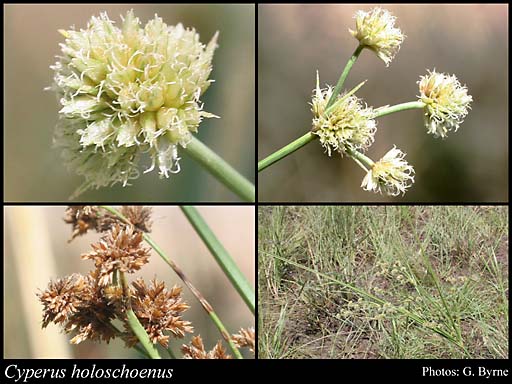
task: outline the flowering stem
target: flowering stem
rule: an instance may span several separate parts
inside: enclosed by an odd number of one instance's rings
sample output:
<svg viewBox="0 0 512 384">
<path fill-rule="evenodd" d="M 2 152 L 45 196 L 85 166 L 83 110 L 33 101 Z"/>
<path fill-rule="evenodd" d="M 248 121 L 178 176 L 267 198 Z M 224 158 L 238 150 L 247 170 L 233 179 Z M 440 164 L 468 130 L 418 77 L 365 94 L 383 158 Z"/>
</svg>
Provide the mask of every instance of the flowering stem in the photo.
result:
<svg viewBox="0 0 512 384">
<path fill-rule="evenodd" d="M 290 143 L 284 147 L 258 162 L 258 172 L 259 172 L 276 162 L 284 158 L 313 140 L 318 137 L 309 132 Z M 411 109 L 421 109 L 425 107 L 424 103 L 420 101 L 413 101 L 390 106 L 382 107 L 375 109 L 373 117 L 376 118 L 388 115 L 393 113 Z M 357 155 L 359 161 L 366 165 L 369 164 L 373 165 L 373 161 L 360 153 L 356 151 L 352 153 L 347 149 L 347 153 L 355 159 Z M 362 161 L 361 155 L 364 157 Z"/>
<path fill-rule="evenodd" d="M 124 294 L 126 301 L 126 308 L 127 320 L 129 325 L 131 329 L 137 337 L 144 348 L 152 359 L 162 359 L 158 352 L 156 348 L 151 341 L 147 333 L 135 314 L 131 308 L 130 293 L 127 280 L 123 272 L 119 271 L 119 275 L 122 285 Z"/>
<path fill-rule="evenodd" d="M 180 206 L 180 208 L 212 254 L 223 271 L 251 311 L 254 315 L 255 309 L 255 297 L 254 292 L 249 283 L 232 258 L 198 212 L 195 207 L 189 206 Z"/>
<path fill-rule="evenodd" d="M 317 137 L 309 131 L 307 133 L 279 150 L 270 155 L 264 159 L 258 162 L 258 173 L 274 163 L 289 155 L 303 146 L 312 141 Z"/>
<path fill-rule="evenodd" d="M 372 168 L 375 163 L 368 157 L 361 153 L 356 150 L 351 149 L 347 147 L 346 151 L 348 155 L 352 157 L 355 162 L 359 165 L 366 171 L 367 171 Z"/>
<path fill-rule="evenodd" d="M 209 172 L 228 188 L 245 201 L 251 202 L 255 202 L 255 189 L 254 185 L 239 173 L 229 164 L 199 140 L 193 136 L 191 140 L 184 149 L 187 154 L 197 161 Z"/>
<path fill-rule="evenodd" d="M 189 289 L 199 302 L 208 314 L 229 346 L 236 358 L 241 359 L 243 358 L 240 352 L 231 339 L 230 335 L 221 321 L 213 309 L 213 308 L 200 292 L 188 279 L 180 267 L 171 260 L 165 253 L 152 239 L 147 233 L 143 233 L 143 238 L 175 272 Z M 119 217 L 128 224 L 131 224 L 127 218 L 115 209 L 109 206 L 100 206 L 104 209 Z"/>
<path fill-rule="evenodd" d="M 393 113 L 411 109 L 421 109 L 425 107 L 424 103 L 420 101 L 411 101 L 413 102 L 408 102 L 395 105 L 387 107 L 381 107 L 376 109 L 375 111 L 374 118 L 385 116 Z"/>
<path fill-rule="evenodd" d="M 358 45 L 358 46 L 347 63 L 340 77 L 326 106 L 326 110 L 332 105 L 341 91 L 344 83 L 352 67 L 356 61 L 362 51 L 364 47 L 363 45 Z"/>
</svg>

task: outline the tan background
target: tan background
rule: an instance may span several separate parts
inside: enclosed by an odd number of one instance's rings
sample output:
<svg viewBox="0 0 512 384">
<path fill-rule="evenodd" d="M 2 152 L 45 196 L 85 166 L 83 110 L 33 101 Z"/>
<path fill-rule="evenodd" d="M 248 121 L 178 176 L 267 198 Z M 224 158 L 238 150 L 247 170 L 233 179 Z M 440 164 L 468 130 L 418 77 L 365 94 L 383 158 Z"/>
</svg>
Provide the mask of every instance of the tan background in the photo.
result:
<svg viewBox="0 0 512 384">
<path fill-rule="evenodd" d="M 86 273 L 94 266 L 90 260 L 81 260 L 79 256 L 90 250 L 90 244 L 99 240 L 99 234 L 91 232 L 68 243 L 71 233 L 71 227 L 63 222 L 65 206 L 43 207 L 34 206 L 26 207 L 9 206 L 4 208 L 5 217 L 4 270 L 4 358 L 42 358 L 61 357 L 84 358 L 107 358 L 138 357 L 137 353 L 124 347 L 124 342 L 115 340 L 108 345 L 88 342 L 75 346 L 68 343 L 69 337 L 59 332 L 60 328 L 52 324 L 42 331 L 42 307 L 35 294 L 46 288 L 49 280 L 76 272 Z M 235 332 L 241 327 L 254 326 L 254 317 L 227 279 L 178 207 L 157 206 L 153 210 L 153 227 L 152 238 L 184 271 L 192 282 L 210 302 L 229 331 Z M 255 216 L 253 207 L 204 207 L 197 208 L 254 288 L 255 262 Z M 182 317 L 192 322 L 196 330 L 194 335 L 201 334 L 209 350 L 221 337 L 210 319 L 185 287 L 184 298 L 192 306 Z M 155 277 L 171 286 L 175 284 L 183 285 L 181 281 L 153 250 L 149 262 L 140 272 L 129 277 L 142 277 L 147 281 Z M 190 335 L 180 340 L 170 338 L 174 350 L 191 339 Z M 15 225 L 21 221 L 21 228 Z"/>
<path fill-rule="evenodd" d="M 133 8 L 143 25 L 157 13 L 169 26 L 180 22 L 197 30 L 203 43 L 207 43 L 219 29 L 219 47 L 215 52 L 211 77 L 215 81 L 202 98 L 206 111 L 219 115 L 222 119 L 206 119 L 200 126 L 198 137 L 250 180 L 254 178 L 255 136 L 255 5 L 139 5 L 135 4 L 123 5 L 94 4 L 62 5 L 11 4 L 4 6 L 5 17 L 4 34 L 5 79 L 4 92 L 4 145 L 5 151 L 4 196 L 7 201 L 20 202 L 26 201 L 53 202 L 66 201 L 73 191 L 83 182 L 82 178 L 67 170 L 62 163 L 59 151 L 52 147 L 52 137 L 59 107 L 54 93 L 42 90 L 52 82 L 53 74 L 49 67 L 55 62 L 54 56 L 60 53 L 59 45 L 64 39 L 56 30 L 67 29 L 74 24 L 76 28 L 85 28 L 88 20 L 104 10 L 118 25 L 121 15 Z M 230 201 L 239 199 L 192 160 L 182 155 L 181 172 L 167 180 L 159 180 L 157 172 L 148 173 L 133 181 L 133 187 L 125 188 L 119 185 L 85 193 L 79 198 L 88 201 L 136 202 L 145 201 Z M 147 159 L 141 167 L 148 167 L 151 162 Z"/>
<path fill-rule="evenodd" d="M 473 4 L 469 5 L 380 5 L 398 17 L 396 24 L 407 36 L 398 54 L 388 68 L 373 52 L 364 49 L 346 81 L 346 88 L 350 89 L 364 80 L 369 80 L 356 94 L 372 106 L 391 105 L 414 100 L 419 93 L 416 81 L 430 69 L 456 75 L 462 83 L 467 85 L 474 100 L 471 111 L 457 133 L 452 133 L 443 141 L 426 134 L 420 110 L 402 112 L 379 118 L 375 143 L 366 154 L 377 161 L 395 144 L 407 154 L 406 158 L 416 169 L 416 182 L 408 193 L 394 201 L 455 202 L 507 202 L 508 196 L 508 5 Z M 357 43 L 347 30 L 356 26 L 353 16 L 358 9 L 369 11 L 374 4 L 358 5 L 260 5 L 258 23 L 258 160 L 263 158 L 311 129 L 310 102 L 318 68 L 322 86 L 335 84 Z M 259 197 L 261 201 L 364 201 L 386 201 L 394 199 L 363 191 L 360 186 L 364 173 L 352 160 L 326 156 L 318 142 L 314 142 L 259 174 Z"/>
</svg>

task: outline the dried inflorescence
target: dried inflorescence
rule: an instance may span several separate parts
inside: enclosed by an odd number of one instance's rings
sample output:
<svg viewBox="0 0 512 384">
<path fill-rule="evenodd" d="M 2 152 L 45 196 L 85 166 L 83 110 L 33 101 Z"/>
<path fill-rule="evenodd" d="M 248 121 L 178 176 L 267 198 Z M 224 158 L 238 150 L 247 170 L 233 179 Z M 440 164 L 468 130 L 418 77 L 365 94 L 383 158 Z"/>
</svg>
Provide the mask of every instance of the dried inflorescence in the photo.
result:
<svg viewBox="0 0 512 384">
<path fill-rule="evenodd" d="M 115 307 L 103 294 L 102 290 L 97 283 L 97 276 L 94 271 L 87 275 L 73 274 L 62 279 L 50 282 L 47 289 L 38 295 L 43 305 L 43 329 L 51 322 L 63 326 L 65 333 L 71 333 L 75 336 L 71 339 L 71 343 L 78 344 L 87 339 L 108 342 L 117 335 L 110 322 L 117 316 Z"/>
<path fill-rule="evenodd" d="M 99 242 L 92 245 L 92 251 L 82 255 L 83 259 L 93 260 L 95 268 L 86 275 L 75 274 L 50 282 L 46 290 L 37 294 L 43 306 L 43 329 L 52 322 L 63 327 L 64 332 L 71 335 L 71 343 L 78 344 L 86 340 L 108 342 L 116 337 L 123 339 L 130 348 L 139 342 L 139 338 L 134 332 L 133 323 L 127 319 L 132 310 L 152 343 L 168 348 L 171 335 L 176 338 L 182 338 L 194 330 L 190 322 L 182 319 L 182 315 L 190 306 L 181 298 L 182 288 L 175 285 L 171 288 L 167 288 L 164 282 L 153 279 L 148 287 L 141 277 L 129 285 L 124 274 L 137 272 L 149 260 L 150 249 L 143 246 L 144 233 L 151 230 L 151 209 L 138 206 L 125 207 L 121 209 L 122 219 L 106 210 L 95 206 L 71 206 L 66 211 L 65 221 L 73 226 L 73 238 L 83 234 L 92 229 L 104 234 Z M 193 337 L 191 346 L 183 345 L 182 349 L 185 358 L 196 359 L 231 359 L 220 342 L 210 351 L 205 351 L 201 336 Z M 247 347 L 254 353 L 255 337 L 254 328 L 240 329 L 240 333 L 232 336 L 233 343 L 239 347 Z M 125 328 L 121 331 L 113 324 L 113 320 L 119 320 Z"/>
<path fill-rule="evenodd" d="M 101 233 L 108 231 L 116 224 L 123 225 L 128 225 L 123 219 L 107 211 L 101 210 L 99 206 L 76 205 L 74 206 L 69 206 L 66 211 L 65 222 L 72 225 L 73 231 L 70 241 L 76 237 L 85 234 L 89 229 Z M 123 206 L 120 213 L 134 226 L 137 231 L 146 232 L 151 232 L 151 218 L 152 210 L 150 207 L 138 206 Z"/>
<path fill-rule="evenodd" d="M 211 351 L 206 351 L 201 337 L 198 336 L 193 337 L 190 345 L 182 345 L 181 349 L 185 359 L 232 359 L 232 357 L 227 354 L 220 341 L 219 341 Z"/>
<path fill-rule="evenodd" d="M 117 224 L 96 244 L 92 244 L 93 251 L 82 255 L 82 259 L 91 259 L 95 261 L 95 266 L 99 272 L 99 285 L 106 286 L 112 283 L 113 275 L 114 271 L 132 273 L 140 269 L 143 265 L 147 263 L 150 255 L 150 249 L 142 246 L 143 237 L 142 233 L 134 230 L 134 227 L 130 226 L 122 227 Z"/>
<path fill-rule="evenodd" d="M 77 205 L 75 206 L 69 206 L 66 211 L 66 215 L 64 219 L 65 222 L 72 225 L 73 229 L 72 237 L 69 241 L 73 240 L 76 237 L 85 234 L 88 230 L 92 229 L 96 230 L 100 227 L 100 223 L 101 215 L 98 207 L 94 206 Z"/>
<path fill-rule="evenodd" d="M 181 295 L 182 290 L 179 286 L 174 286 L 170 289 L 166 288 L 164 282 L 159 282 L 154 278 L 148 288 L 143 279 L 140 278 L 132 283 L 131 296 L 131 302 L 132 308 L 137 317 L 146 330 L 151 340 L 154 344 L 158 343 L 167 349 L 170 336 L 163 332 L 169 332 L 176 337 L 180 338 L 184 337 L 186 333 L 193 333 L 193 328 L 189 321 L 182 320 L 181 314 L 190 307 L 182 300 Z"/>
<path fill-rule="evenodd" d="M 73 274 L 61 279 L 50 281 L 46 290 L 37 295 L 43 305 L 43 329 L 51 322 L 58 324 L 65 322 L 70 317 L 74 314 L 79 311 L 84 302 L 84 298 L 88 299 L 88 292 L 85 278 L 79 274 Z"/>
<path fill-rule="evenodd" d="M 65 221 L 73 226 L 72 239 L 92 229 L 104 234 L 100 241 L 92 246 L 92 251 L 82 255 L 83 259 L 93 260 L 95 267 L 88 275 L 75 274 L 50 282 L 46 290 L 37 295 L 43 305 L 43 328 L 52 322 L 63 327 L 64 331 L 72 335 L 71 343 L 78 344 L 85 340 L 104 341 L 108 342 L 115 337 L 121 337 L 130 345 L 137 343 L 138 339 L 127 323 L 126 311 L 131 306 L 154 344 L 159 343 L 167 348 L 170 336 L 165 333 L 180 337 L 194 330 L 190 322 L 181 319 L 181 314 L 190 307 L 181 299 L 181 289 L 177 286 L 167 290 L 164 283 L 153 280 L 148 288 L 142 279 L 136 280 L 131 288 L 123 287 L 120 277 L 122 273 L 134 273 L 149 261 L 150 249 L 143 246 L 143 232 L 149 232 L 151 228 L 151 209 L 139 206 L 127 206 L 120 210 L 127 222 L 111 213 L 96 206 L 70 206 L 66 211 Z M 117 319 L 125 324 L 125 332 L 120 331 L 111 324 L 113 319 Z"/>
<path fill-rule="evenodd" d="M 121 212 L 128 221 L 138 230 L 146 233 L 151 232 L 151 227 L 152 223 L 151 218 L 152 210 L 150 207 L 136 206 L 124 206 L 121 208 Z"/>
<path fill-rule="evenodd" d="M 248 347 L 251 352 L 254 353 L 255 351 L 255 332 L 254 328 L 251 327 L 247 329 L 241 328 L 239 333 L 237 334 L 232 335 L 232 338 L 236 346 L 240 348 L 247 347 Z"/>
</svg>

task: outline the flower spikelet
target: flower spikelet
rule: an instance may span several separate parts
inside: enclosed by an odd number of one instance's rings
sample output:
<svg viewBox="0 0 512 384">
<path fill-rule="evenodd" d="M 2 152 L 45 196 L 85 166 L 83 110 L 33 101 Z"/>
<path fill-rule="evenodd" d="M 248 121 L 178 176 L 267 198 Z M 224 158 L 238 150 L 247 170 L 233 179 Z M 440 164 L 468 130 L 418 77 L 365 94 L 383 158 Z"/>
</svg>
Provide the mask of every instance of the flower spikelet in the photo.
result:
<svg viewBox="0 0 512 384">
<path fill-rule="evenodd" d="M 375 52 L 380 59 L 388 66 L 393 59 L 405 37 L 400 30 L 394 26 L 396 19 L 389 11 L 377 7 L 368 12 L 357 11 L 355 15 L 356 23 L 356 30 L 349 29 L 350 33 L 358 40 L 361 45 Z"/>
<path fill-rule="evenodd" d="M 88 288 L 86 279 L 81 274 L 74 274 L 50 282 L 46 290 L 38 294 L 39 299 L 43 306 L 43 322 L 42 327 L 45 328 L 51 322 L 58 324 L 66 322 L 72 316 L 79 311 L 84 304 L 90 297 L 90 293 L 87 288 Z"/>
<path fill-rule="evenodd" d="M 401 193 L 404 194 L 414 181 L 414 169 L 404 160 L 405 154 L 394 146 L 378 162 L 375 162 L 371 169 L 367 173 L 362 182 L 361 187 L 368 191 L 372 191 L 381 193 L 385 193 L 392 196 L 396 196 Z"/>
<path fill-rule="evenodd" d="M 130 223 L 138 230 L 144 232 L 151 232 L 151 224 L 152 226 L 151 218 L 152 210 L 150 207 L 136 206 L 122 206 L 121 211 L 122 215 L 127 218 Z"/>
<path fill-rule="evenodd" d="M 181 295 L 182 289 L 177 286 L 167 289 L 164 282 L 159 282 L 154 278 L 148 288 L 143 279 L 140 278 L 132 283 L 131 296 L 131 304 L 134 312 L 147 332 L 150 339 L 154 344 L 158 343 L 167 349 L 170 336 L 163 332 L 169 332 L 174 336 L 178 338 L 184 337 L 186 333 L 193 333 L 193 328 L 189 321 L 182 320 L 181 314 L 190 307 L 182 300 Z M 130 344 L 131 340 L 126 340 Z M 137 342 L 136 337 L 133 341 Z"/>
<path fill-rule="evenodd" d="M 208 79 L 212 68 L 211 64 L 217 40 L 217 33 L 206 46 L 202 44 L 195 30 L 186 28 L 182 24 L 168 26 L 157 16 L 142 27 L 132 11 L 128 11 L 118 28 L 105 12 L 98 17 L 92 17 L 85 29 L 58 31 L 67 39 L 61 46 L 62 53 L 52 67 L 55 73 L 53 87 L 61 100 L 60 121 L 56 129 L 55 144 L 62 149 L 64 159 L 68 166 L 87 179 L 75 195 L 89 188 L 96 188 L 119 183 L 126 185 L 129 180 L 139 176 L 138 164 L 141 153 L 146 152 L 151 156 L 152 165 L 147 171 L 157 167 L 161 176 L 168 176 L 179 171 L 178 145 L 186 146 L 204 117 L 217 117 L 202 110 L 200 98 L 212 81 Z"/>
<path fill-rule="evenodd" d="M 65 327 L 65 333 L 74 333 L 75 335 L 69 342 L 73 344 L 78 344 L 86 340 L 97 341 L 104 341 L 108 343 L 112 339 L 116 337 L 116 331 L 111 325 L 111 321 L 118 316 L 118 306 L 106 297 L 103 287 L 99 285 L 99 275 L 97 270 L 91 272 L 86 276 L 88 296 L 80 310 L 72 317 L 69 320 Z"/>
<path fill-rule="evenodd" d="M 232 335 L 232 338 L 237 347 L 241 348 L 246 347 L 248 347 L 250 351 L 254 353 L 255 349 L 255 331 L 253 327 L 247 329 L 241 328 L 239 333 L 234 335 Z"/>
<path fill-rule="evenodd" d="M 72 225 L 73 229 L 72 237 L 69 241 L 73 240 L 76 237 L 84 234 L 90 229 L 97 229 L 100 216 L 99 210 L 97 206 L 91 206 L 78 205 L 74 206 L 69 206 L 66 210 L 64 220 L 67 223 Z"/>
<path fill-rule="evenodd" d="M 219 341 L 211 351 L 206 351 L 201 337 L 198 336 L 193 337 L 190 345 L 183 345 L 181 349 L 184 355 L 184 359 L 231 359 L 232 357 L 227 354 L 220 341 Z"/>
<path fill-rule="evenodd" d="M 472 100 L 472 96 L 468 95 L 467 87 L 462 85 L 454 75 L 450 76 L 442 73 L 438 73 L 434 70 L 426 75 L 420 77 L 420 81 L 418 81 L 420 93 L 419 100 L 426 104 L 424 111 L 424 122 L 429 134 L 433 134 L 436 137 L 446 138 L 448 132 L 453 130 L 455 133 L 468 113 Z"/>
<path fill-rule="evenodd" d="M 112 283 L 113 274 L 115 270 L 128 273 L 132 273 L 138 270 L 149 261 L 150 249 L 142 246 L 143 238 L 143 234 L 135 229 L 131 226 L 122 227 L 116 224 L 97 244 L 92 244 L 93 251 L 82 255 L 82 259 L 90 259 L 94 261 L 99 274 L 98 281 L 100 286 L 106 286 Z"/>
<path fill-rule="evenodd" d="M 361 101 L 357 97 L 350 95 L 343 95 L 339 96 L 336 102 L 327 110 L 325 109 L 334 89 L 330 87 L 320 90 L 318 72 L 317 73 L 317 85 L 313 95 L 312 104 L 312 111 L 314 115 L 312 133 L 319 137 L 320 142 L 329 156 L 333 151 L 337 151 L 342 155 L 349 149 L 360 150 L 364 151 L 373 143 L 376 130 L 376 122 L 373 118 L 373 112 L 371 108 L 362 105 Z"/>
<path fill-rule="evenodd" d="M 62 325 L 65 332 L 75 334 L 70 343 L 77 344 L 87 339 L 108 342 L 117 335 L 109 322 L 116 317 L 116 308 L 104 297 L 102 288 L 98 284 L 96 272 L 92 272 L 86 276 L 78 274 L 73 274 L 62 279 L 50 282 L 47 289 L 38 295 L 43 307 L 43 329 L 51 322 Z"/>
</svg>

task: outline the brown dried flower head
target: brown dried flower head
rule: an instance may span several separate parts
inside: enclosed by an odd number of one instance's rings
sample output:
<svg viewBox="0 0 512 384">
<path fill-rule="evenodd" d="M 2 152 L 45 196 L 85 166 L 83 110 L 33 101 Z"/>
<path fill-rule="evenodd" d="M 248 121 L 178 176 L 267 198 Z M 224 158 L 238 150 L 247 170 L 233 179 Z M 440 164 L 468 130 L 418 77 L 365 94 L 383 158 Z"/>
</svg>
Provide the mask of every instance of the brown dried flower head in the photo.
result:
<svg viewBox="0 0 512 384">
<path fill-rule="evenodd" d="M 116 310 L 103 295 L 102 288 L 97 285 L 97 275 L 93 272 L 86 276 L 75 274 L 50 282 L 47 290 L 38 295 L 43 305 L 43 329 L 51 322 L 62 325 L 65 332 L 76 334 L 69 342 L 77 344 L 87 339 L 108 341 L 117 335 L 109 322 L 116 317 Z"/>
<path fill-rule="evenodd" d="M 69 241 L 73 240 L 76 237 L 85 234 L 89 229 L 93 229 L 97 230 L 99 224 L 100 214 L 98 206 L 77 205 L 75 206 L 69 206 L 66 210 L 64 220 L 67 223 L 72 225 L 73 229 L 72 237 Z"/>
<path fill-rule="evenodd" d="M 190 346 L 188 345 L 182 345 L 181 349 L 183 353 L 185 359 L 233 359 L 230 355 L 226 354 L 226 351 L 223 347 L 220 340 L 211 351 L 206 351 L 202 340 L 200 336 L 196 336 L 192 338 Z"/>
<path fill-rule="evenodd" d="M 71 317 L 66 325 L 65 330 L 68 333 L 75 332 L 75 336 L 69 341 L 73 344 L 78 344 L 85 340 L 100 341 L 104 341 L 108 342 L 117 336 L 117 333 L 110 322 L 119 315 L 119 307 L 114 303 L 105 295 L 104 288 L 99 285 L 99 276 L 98 271 L 91 271 L 86 277 L 87 284 L 88 298 L 78 312 Z"/>
<path fill-rule="evenodd" d="M 89 259 L 94 260 L 96 268 L 99 271 L 98 282 L 100 286 L 106 286 L 112 282 L 113 274 L 115 270 L 128 273 L 132 273 L 139 269 L 149 261 L 150 249 L 142 246 L 143 236 L 141 232 L 135 231 L 132 226 L 127 226 L 123 229 L 120 225 L 116 225 L 98 243 L 92 245 L 93 251 L 82 255 L 82 259 Z"/>
<path fill-rule="evenodd" d="M 51 322 L 57 324 L 65 322 L 83 306 L 85 301 L 90 298 L 90 294 L 88 288 L 86 279 L 81 274 L 73 274 L 54 281 L 50 281 L 46 290 L 38 294 L 38 296 L 43 306 L 43 322 L 42 327 L 45 328 Z"/>
<path fill-rule="evenodd" d="M 143 232 L 151 232 L 151 227 L 152 223 L 150 219 L 151 219 L 152 210 L 150 207 L 138 206 L 122 206 L 121 212 L 136 229 Z"/>
<path fill-rule="evenodd" d="M 181 288 L 177 286 L 167 289 L 164 282 L 159 282 L 154 278 L 148 288 L 143 279 L 140 278 L 132 283 L 131 302 L 133 310 L 148 334 L 151 340 L 154 344 L 159 343 L 167 349 L 170 336 L 163 332 L 169 332 L 176 337 L 180 338 L 184 337 L 186 333 L 193 333 L 193 328 L 189 321 L 182 320 L 181 314 L 190 307 L 181 298 Z"/>
<path fill-rule="evenodd" d="M 241 348 L 244 347 L 248 347 L 251 352 L 254 353 L 255 351 L 255 331 L 253 327 L 251 327 L 247 329 L 241 328 L 239 333 L 237 334 L 232 335 L 232 338 L 237 347 Z"/>
</svg>

